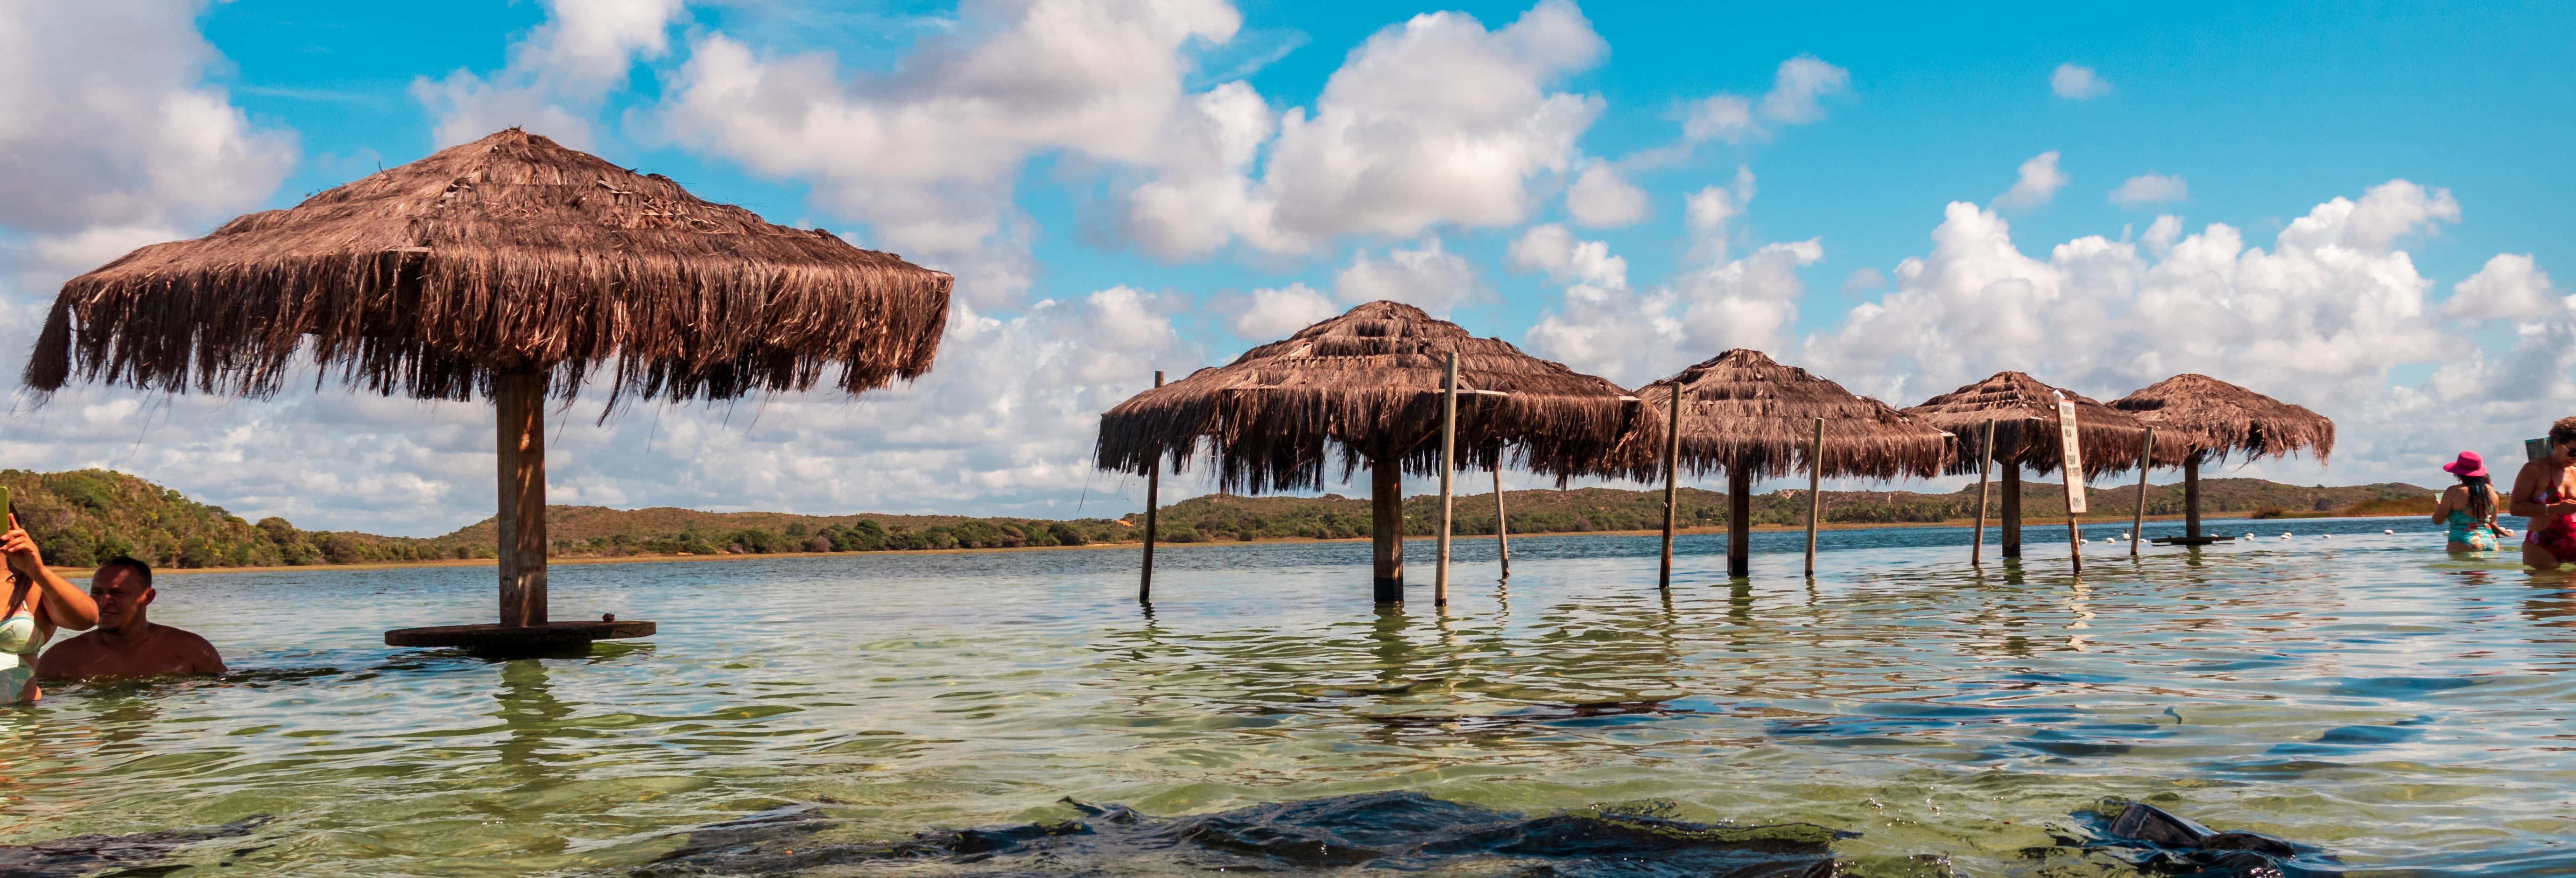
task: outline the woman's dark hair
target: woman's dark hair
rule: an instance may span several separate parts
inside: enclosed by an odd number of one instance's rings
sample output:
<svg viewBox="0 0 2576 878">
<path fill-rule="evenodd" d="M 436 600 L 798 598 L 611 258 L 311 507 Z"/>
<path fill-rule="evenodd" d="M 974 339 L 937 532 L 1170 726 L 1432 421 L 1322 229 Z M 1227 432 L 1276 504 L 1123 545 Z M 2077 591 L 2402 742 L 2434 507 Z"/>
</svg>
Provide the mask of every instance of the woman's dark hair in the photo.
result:
<svg viewBox="0 0 2576 878">
<path fill-rule="evenodd" d="M 2458 476 L 2459 483 L 2467 488 L 2466 511 L 2473 522 L 2482 522 L 2491 514 L 2494 496 L 2490 475 L 2478 475 L 2476 476 Z"/>
<path fill-rule="evenodd" d="M 2576 416 L 2559 419 L 2551 425 L 2547 434 L 2547 439 L 2553 446 L 2563 444 L 2576 443 Z"/>
</svg>

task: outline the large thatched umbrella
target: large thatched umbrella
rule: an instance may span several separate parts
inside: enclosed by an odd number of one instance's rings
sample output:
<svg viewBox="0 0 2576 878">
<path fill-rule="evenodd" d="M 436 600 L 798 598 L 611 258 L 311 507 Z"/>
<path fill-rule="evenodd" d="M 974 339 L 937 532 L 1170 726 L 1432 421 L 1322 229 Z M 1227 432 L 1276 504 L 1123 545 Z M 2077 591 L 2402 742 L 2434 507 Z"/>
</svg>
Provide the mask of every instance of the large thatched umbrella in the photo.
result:
<svg viewBox="0 0 2576 878">
<path fill-rule="evenodd" d="M 1624 456 L 1635 479 L 1664 479 L 1674 384 L 1681 389 L 1678 468 L 1700 476 L 1723 470 L 1729 478 L 1729 574 L 1743 577 L 1749 570 L 1749 497 L 1753 479 L 1809 471 L 1824 477 L 1926 478 L 1938 475 L 1949 454 L 1942 430 L 1906 416 L 1883 402 L 1851 393 L 1835 382 L 1777 362 L 1756 349 L 1734 349 L 1637 390 L 1643 408 L 1632 434 L 1632 451 Z M 1821 462 L 1812 452 L 1818 418 L 1825 422 Z"/>
<path fill-rule="evenodd" d="M 1167 463 L 1177 473 L 1206 445 L 1224 490 L 1245 493 L 1321 488 L 1336 448 L 1344 479 L 1365 463 L 1371 471 L 1376 601 L 1387 604 L 1403 600 L 1401 474 L 1434 474 L 1439 468 L 1440 393 L 1447 354 L 1459 355 L 1461 391 L 1473 394 L 1458 407 L 1457 444 L 1467 465 L 1494 467 L 1508 450 L 1530 469 L 1560 477 L 1603 472 L 1634 411 L 1634 398 L 1612 383 L 1524 353 L 1507 342 L 1479 337 L 1410 305 L 1379 300 L 1306 328 L 1286 339 L 1254 348 L 1227 366 L 1202 369 L 1181 380 L 1137 395 L 1102 415 L 1096 461 L 1101 469 L 1144 475 Z"/>
<path fill-rule="evenodd" d="M 2307 408 L 2282 402 L 2246 388 L 2202 375 L 2186 373 L 2162 381 L 2108 404 L 2157 429 L 2153 464 L 2181 466 L 2185 477 L 2186 544 L 2203 540 L 2198 503 L 2200 464 L 2240 453 L 2248 460 L 2310 452 L 2322 466 L 2333 448 L 2335 429 L 2331 420 Z"/>
<path fill-rule="evenodd" d="M 293 208 L 243 215 L 202 238 L 145 247 L 64 284 L 26 368 L 25 382 L 39 391 L 57 390 L 74 377 L 143 389 L 265 397 L 279 390 L 301 356 L 356 388 L 423 399 L 491 399 L 498 411 L 501 628 L 482 626 L 441 640 L 462 645 L 650 633 L 594 623 L 548 623 L 545 590 L 543 411 L 547 397 L 570 400 L 593 370 L 607 370 L 611 399 L 714 400 L 812 387 L 831 368 L 833 384 L 855 394 L 929 369 L 945 322 L 952 278 L 819 232 L 773 225 L 742 208 L 700 200 L 661 175 L 642 175 L 515 128 L 319 193 Z"/>
<path fill-rule="evenodd" d="M 1956 451 L 1948 464 L 1951 474 L 1975 473 L 1986 459 L 2002 465 L 2002 545 L 2004 557 L 2020 556 L 2021 476 L 2025 468 L 2042 475 L 2061 469 L 2063 455 L 2057 405 L 2060 395 L 2074 403 L 2085 478 L 2135 467 L 2142 450 L 2144 425 L 2129 415 L 2074 392 L 2048 386 L 2026 374 L 2007 370 L 1902 411 L 1953 434 Z M 1993 448 L 1985 447 L 1986 424 L 1993 420 Z"/>
</svg>

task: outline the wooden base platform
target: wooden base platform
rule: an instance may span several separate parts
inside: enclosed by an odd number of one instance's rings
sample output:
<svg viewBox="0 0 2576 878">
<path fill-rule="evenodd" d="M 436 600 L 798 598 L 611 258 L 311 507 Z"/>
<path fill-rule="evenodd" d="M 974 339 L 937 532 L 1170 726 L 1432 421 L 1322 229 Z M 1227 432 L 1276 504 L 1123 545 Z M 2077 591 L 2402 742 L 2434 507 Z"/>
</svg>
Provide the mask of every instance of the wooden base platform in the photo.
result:
<svg viewBox="0 0 2576 878">
<path fill-rule="evenodd" d="M 387 646 L 423 648 L 457 648 L 475 652 L 531 652 L 583 647 L 596 640 L 635 638 L 653 635 L 657 629 L 654 621 L 553 621 L 545 625 L 515 627 L 487 624 L 423 627 L 392 630 L 384 634 Z"/>
<path fill-rule="evenodd" d="M 2236 537 L 2214 536 L 2205 535 L 2198 537 L 2178 536 L 2154 538 L 2149 541 L 2154 545 L 2164 545 L 2200 546 L 2224 542 L 2232 542 Z"/>
</svg>

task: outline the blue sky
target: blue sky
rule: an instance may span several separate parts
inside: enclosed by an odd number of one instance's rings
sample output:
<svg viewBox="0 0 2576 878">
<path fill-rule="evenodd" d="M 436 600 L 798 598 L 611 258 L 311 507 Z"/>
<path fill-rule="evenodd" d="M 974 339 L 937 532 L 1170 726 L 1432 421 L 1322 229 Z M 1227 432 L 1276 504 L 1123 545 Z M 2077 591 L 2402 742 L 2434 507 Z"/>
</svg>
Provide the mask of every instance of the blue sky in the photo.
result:
<svg viewBox="0 0 2576 878">
<path fill-rule="evenodd" d="M 2270 463 L 2248 471 L 2305 481 L 2435 480 L 2425 459 L 2506 442 L 2575 407 L 2565 283 L 2576 192 L 2576 9 L 2562 4 L 2208 4 L 2153 7 L 1480 3 L 1422 5 L 1041 0 L 967 5 L 572 0 L 445 3 L 440 15 L 341 3 L 171 0 L 114 13 L 56 9 L 0 13 L 46 41 L 17 82 L 53 121 L 0 130 L 0 161 L 13 176 L 54 175 L 76 208 L 0 212 L 11 307 L 38 309 L 61 280 L 138 242 L 191 234 L 514 121 L 785 222 L 819 225 L 960 275 L 962 316 L 930 386 L 857 403 L 820 397 L 646 414 L 567 441 L 605 462 L 566 461 L 557 495 L 615 505 L 1059 514 L 1130 485 L 1087 473 L 1085 419 L 1163 370 L 1209 365 L 1363 294 L 1409 298 L 1486 333 L 1633 385 L 1742 343 L 1904 405 L 2004 367 L 2110 396 L 2178 371 L 2202 371 L 2329 412 L 2347 437 L 2333 467 Z M 265 403 L 141 399 L 95 390 L 22 414 L 13 452 L 52 465 L 112 465 L 298 523 L 434 533 L 489 514 L 472 408 L 347 400 L 331 390 Z M 234 186 L 139 207 L 172 183 L 143 179 L 158 135 Z M 1170 146 L 1220 134 L 1192 108 L 1206 96 L 1234 96 L 1248 159 L 1220 161 Z M 1568 196 L 1588 171 L 1632 185 L 1643 207 L 1586 223 Z M 151 125 L 171 94 L 204 97 L 238 112 L 229 130 Z M 1399 184 L 1459 168 L 1453 141 L 1475 141 L 1512 167 L 1410 195 Z M 1167 203 L 1160 233 L 1140 206 L 1164 185 L 1236 186 L 1252 203 L 1226 208 L 1198 187 Z M 81 138 L 142 141 L 132 158 L 63 173 Z M 2148 174 L 2165 178 L 2165 200 L 2115 204 L 2112 191 Z M 939 97 L 1022 107 L 1001 121 L 965 119 Z M 940 412 L 930 399 L 954 391 L 1024 403 Z M 780 107 L 806 103 L 877 128 L 825 128 Z M 1391 106 L 1404 133 L 1394 147 L 1364 139 Z M 1825 78 L 1784 104 L 1785 64 Z M 1724 95 L 1751 109 L 1731 128 L 1704 114 Z M 45 84 L 87 68 L 91 91 Z M 1725 208 L 1695 226 L 1691 197 Z M 291 434 L 269 449 L 228 437 Z M 1028 29 L 1043 14 L 1079 23 Z M 2305 216 L 2318 232 L 2282 239 Z"/>
</svg>

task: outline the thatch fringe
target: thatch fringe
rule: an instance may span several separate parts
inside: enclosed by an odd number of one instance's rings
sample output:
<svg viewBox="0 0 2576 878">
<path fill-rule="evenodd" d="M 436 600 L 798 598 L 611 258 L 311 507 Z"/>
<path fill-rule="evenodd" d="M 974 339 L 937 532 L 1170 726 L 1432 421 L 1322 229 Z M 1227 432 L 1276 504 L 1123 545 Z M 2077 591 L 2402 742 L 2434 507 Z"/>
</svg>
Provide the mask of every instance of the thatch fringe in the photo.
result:
<svg viewBox="0 0 2576 878">
<path fill-rule="evenodd" d="M 2174 467 L 2193 455 L 2206 460 L 2222 460 L 2241 452 L 2248 460 L 2308 452 L 2321 464 L 2326 463 L 2334 445 L 2335 427 L 2331 420 L 2307 408 L 2286 403 L 2243 387 L 2203 375 L 2179 374 L 2108 404 L 2157 429 L 2155 464 Z"/>
<path fill-rule="evenodd" d="M 1910 418 L 1881 401 L 1851 393 L 1835 382 L 1777 362 L 1758 350 L 1734 349 L 1637 390 L 1643 409 L 1621 455 L 1634 479 L 1661 482 L 1672 384 L 1682 384 L 1681 468 L 1697 476 L 1743 469 L 1757 477 L 1775 478 L 1809 471 L 1816 418 L 1825 418 L 1824 476 L 1886 479 L 1936 476 L 1948 461 L 1947 438 L 1941 430 Z"/>
<path fill-rule="evenodd" d="M 2144 425 L 2131 416 L 2076 393 L 2049 386 L 2024 373 L 2006 371 L 1903 410 L 1908 415 L 1952 433 L 1954 452 L 1947 469 L 1951 474 L 1974 473 L 1990 451 L 1982 446 L 1987 419 L 1996 419 L 1993 459 L 2041 474 L 2057 471 L 2064 462 L 2056 406 L 2058 392 L 2076 403 L 2078 435 L 2087 478 L 2135 468 L 2142 449 Z"/>
<path fill-rule="evenodd" d="M 1460 354 L 1462 390 L 1496 391 L 1508 396 L 1461 395 L 1457 445 L 1461 466 L 1489 469 L 1508 452 L 1525 468 L 1560 477 L 1607 473 L 1607 457 L 1630 425 L 1635 401 L 1614 384 L 1526 354 L 1504 341 L 1480 338 L 1409 305 L 1380 300 L 1308 327 L 1285 340 L 1255 347 L 1227 366 L 1201 369 L 1177 382 L 1139 394 L 1102 415 L 1095 461 L 1104 470 L 1143 474 L 1164 463 L 1178 473 L 1203 452 L 1213 460 L 1223 490 L 1249 494 L 1324 487 L 1326 463 L 1337 451 L 1345 480 L 1365 461 L 1392 460 L 1410 474 L 1437 473 L 1441 375 L 1446 353 Z"/>
<path fill-rule="evenodd" d="M 505 371 L 542 371 L 553 394 L 569 398 L 593 368 L 612 369 L 611 410 L 623 395 L 674 401 L 735 398 L 756 390 L 803 390 L 836 365 L 834 384 L 854 393 L 917 377 L 929 369 L 945 324 L 952 278 L 819 232 L 772 225 L 746 209 L 700 200 L 661 175 L 641 175 L 514 128 L 318 194 L 293 208 L 245 215 L 199 239 L 148 246 L 64 284 L 24 373 L 29 387 L 50 392 L 78 377 L 146 389 L 266 396 L 278 391 L 300 349 L 354 387 L 427 399 L 469 399 Z"/>
</svg>

